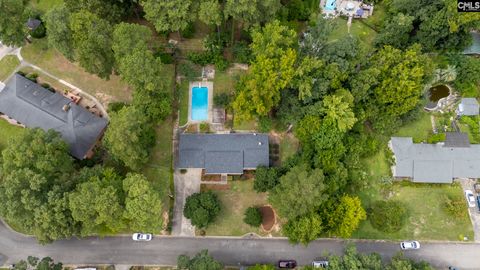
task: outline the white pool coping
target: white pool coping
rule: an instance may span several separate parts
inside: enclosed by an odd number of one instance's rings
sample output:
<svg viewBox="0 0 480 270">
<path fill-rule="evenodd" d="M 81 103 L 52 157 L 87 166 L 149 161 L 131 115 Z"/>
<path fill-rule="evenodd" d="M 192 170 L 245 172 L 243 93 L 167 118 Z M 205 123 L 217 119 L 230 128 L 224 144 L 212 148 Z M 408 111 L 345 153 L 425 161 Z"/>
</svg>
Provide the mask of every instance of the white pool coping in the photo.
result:
<svg viewBox="0 0 480 270">
<path fill-rule="evenodd" d="M 213 82 L 209 81 L 195 81 L 189 83 L 189 90 L 188 117 L 188 122 L 186 123 L 192 124 L 205 122 L 210 123 L 212 123 L 213 115 Z M 195 87 L 207 87 L 208 91 L 208 113 L 207 120 L 192 120 L 191 113 L 192 113 L 191 109 L 192 105 L 192 88 Z"/>
</svg>

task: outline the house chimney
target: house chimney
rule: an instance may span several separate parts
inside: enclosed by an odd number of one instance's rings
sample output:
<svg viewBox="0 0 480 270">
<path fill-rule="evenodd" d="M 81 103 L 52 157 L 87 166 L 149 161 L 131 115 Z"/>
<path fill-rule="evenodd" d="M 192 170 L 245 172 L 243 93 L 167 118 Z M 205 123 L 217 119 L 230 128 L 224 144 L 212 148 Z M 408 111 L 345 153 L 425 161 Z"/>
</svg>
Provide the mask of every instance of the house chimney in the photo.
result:
<svg viewBox="0 0 480 270">
<path fill-rule="evenodd" d="M 64 112 L 68 112 L 70 108 L 70 103 L 68 104 L 63 105 L 62 109 Z"/>
</svg>

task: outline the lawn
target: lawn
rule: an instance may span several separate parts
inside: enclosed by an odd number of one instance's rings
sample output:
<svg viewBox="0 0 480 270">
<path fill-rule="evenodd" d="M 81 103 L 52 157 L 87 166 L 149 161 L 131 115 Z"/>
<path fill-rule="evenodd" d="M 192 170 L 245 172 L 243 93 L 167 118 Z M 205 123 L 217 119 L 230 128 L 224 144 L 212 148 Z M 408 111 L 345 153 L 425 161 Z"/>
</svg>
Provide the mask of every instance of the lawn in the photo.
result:
<svg viewBox="0 0 480 270">
<path fill-rule="evenodd" d="M 182 81 L 178 87 L 178 92 L 179 98 L 178 96 L 179 102 L 179 122 L 180 126 L 181 126 L 185 125 L 188 121 L 188 116 L 189 96 L 189 81 L 187 80 L 182 80 Z"/>
<path fill-rule="evenodd" d="M 237 121 L 234 121 L 233 128 L 235 130 L 253 131 L 255 131 L 257 128 L 257 122 L 254 120 L 249 120 L 238 123 Z"/>
<path fill-rule="evenodd" d="M 109 80 L 102 79 L 95 75 L 88 73 L 76 64 L 72 63 L 57 51 L 48 47 L 46 39 L 35 39 L 33 43 L 29 44 L 22 48 L 22 55 L 26 61 L 38 66 L 55 76 L 68 82 L 95 96 L 103 104 L 113 101 L 122 101 L 127 102 L 131 100 L 132 91 L 128 85 L 120 80 L 120 77 L 116 75 L 111 75 Z"/>
<path fill-rule="evenodd" d="M 245 73 L 245 71 L 240 69 L 231 68 L 226 71 L 216 71 L 214 81 L 215 92 L 213 93 L 216 95 L 222 93 L 227 93 L 233 95 L 234 93 L 234 88 L 236 83 L 241 75 Z"/>
<path fill-rule="evenodd" d="M 442 203 L 446 195 L 452 193 L 462 194 L 462 188 L 458 185 L 424 184 L 416 184 L 409 182 L 394 182 L 384 181 L 391 178 L 389 165 L 387 161 L 387 151 L 383 149 L 373 156 L 362 160 L 365 170 L 366 176 L 369 182 L 356 193 L 361 199 L 365 210 L 375 201 L 389 198 L 404 202 L 407 206 L 410 213 L 410 217 L 403 229 L 394 233 L 384 233 L 373 228 L 368 220 L 362 222 L 358 230 L 352 236 L 352 238 L 381 239 L 386 239 L 399 240 L 404 239 L 435 240 L 459 240 L 459 235 L 464 235 L 472 239 L 473 233 L 471 224 L 467 214 L 464 219 L 460 219 L 449 216 L 443 209 Z M 465 205 L 465 211 L 468 211 Z"/>
<path fill-rule="evenodd" d="M 299 141 L 292 135 L 294 134 L 287 134 L 282 137 L 282 138 L 279 145 L 280 156 L 280 160 L 282 164 L 290 157 L 294 155 L 298 150 L 299 146 Z"/>
<path fill-rule="evenodd" d="M 62 4 L 63 2 L 63 0 L 31 0 L 30 2 L 29 0 L 29 5 L 34 8 L 42 12 L 43 13 L 45 13 L 51 9 Z"/>
<path fill-rule="evenodd" d="M 410 217 L 405 227 L 399 231 L 392 233 L 387 233 L 381 232 L 373 228 L 368 220 L 363 222 L 358 230 L 353 234 L 352 238 L 383 239 L 388 239 L 399 240 L 406 239 L 429 240 L 448 240 L 453 241 L 462 239 L 464 235 L 473 241 L 473 234 L 472 225 L 466 212 L 463 218 L 459 218 L 453 217 L 444 211 L 442 205 L 447 195 L 452 193 L 463 194 L 462 188 L 457 184 L 450 185 L 440 184 L 416 184 L 408 182 L 396 182 L 393 186 L 391 199 L 399 200 L 405 203 L 410 213 Z M 466 204 L 464 210 L 467 211 Z"/>
<path fill-rule="evenodd" d="M 0 60 L 0 81 L 4 81 L 13 73 L 15 69 L 20 63 L 17 57 L 13 55 L 8 55 L 6 56 Z"/>
<path fill-rule="evenodd" d="M 261 206 L 267 204 L 267 193 L 256 193 L 253 189 L 253 180 L 237 180 L 233 181 L 229 181 L 230 186 L 229 190 L 221 190 L 214 191 L 218 196 L 221 202 L 221 211 L 215 221 L 206 228 L 206 235 L 211 236 L 241 236 L 246 234 L 252 232 L 262 235 L 266 234 L 259 228 L 255 228 L 248 225 L 243 222 L 244 213 L 247 208 L 253 206 Z"/>
<path fill-rule="evenodd" d="M 24 129 L 20 127 L 13 125 L 9 124 L 6 120 L 0 118 L 0 153 L 7 145 L 8 141 L 12 138 L 17 137 L 23 133 Z"/>
<path fill-rule="evenodd" d="M 432 134 L 432 128 L 430 114 L 428 113 L 422 112 L 418 119 L 401 127 L 394 135 L 398 137 L 413 137 L 413 141 L 416 143 L 422 142 L 426 142 L 430 134 Z"/>
<path fill-rule="evenodd" d="M 361 44 L 363 44 L 367 48 L 371 48 L 373 45 L 373 41 L 377 33 L 374 30 L 357 20 L 353 20 L 350 31 L 351 35 L 358 38 Z M 334 28 L 332 32 L 329 37 L 329 41 L 332 42 L 347 36 L 349 35 L 347 25 L 347 20 L 343 18 L 339 17 L 333 20 Z"/>
</svg>

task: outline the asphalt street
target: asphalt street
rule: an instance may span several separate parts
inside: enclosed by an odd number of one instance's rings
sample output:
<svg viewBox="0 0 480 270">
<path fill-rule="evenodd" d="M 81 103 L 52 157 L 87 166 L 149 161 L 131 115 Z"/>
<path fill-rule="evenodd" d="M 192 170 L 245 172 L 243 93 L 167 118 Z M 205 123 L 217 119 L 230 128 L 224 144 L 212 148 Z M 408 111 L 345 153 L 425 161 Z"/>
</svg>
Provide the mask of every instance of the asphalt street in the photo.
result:
<svg viewBox="0 0 480 270">
<path fill-rule="evenodd" d="M 320 258 L 327 253 L 341 254 L 346 243 L 342 240 L 328 239 L 314 241 L 307 247 L 300 245 L 291 245 L 286 239 L 230 238 L 213 237 L 203 238 L 179 237 L 157 237 L 149 242 L 133 242 L 129 236 L 62 240 L 46 245 L 39 245 L 35 238 L 21 235 L 10 230 L 1 222 L 0 227 L 0 257 L 5 256 L 5 264 L 11 264 L 30 255 L 34 255 L 40 257 L 49 256 L 66 264 L 110 264 L 143 265 L 155 264 L 162 265 L 174 265 L 178 255 L 185 254 L 192 255 L 203 249 L 208 249 L 213 256 L 227 265 L 251 265 L 257 263 L 274 263 L 280 259 L 295 259 L 301 264 L 309 264 L 312 260 Z M 417 259 L 422 259 L 428 261 L 440 269 L 446 269 L 450 264 L 462 269 L 480 269 L 480 245 L 471 243 L 429 243 L 421 242 L 422 248 L 418 250 L 405 252 L 405 256 Z M 362 241 L 355 241 L 359 251 L 367 253 L 377 252 L 384 258 L 389 258 L 400 251 L 398 243 L 381 241 Z"/>
</svg>

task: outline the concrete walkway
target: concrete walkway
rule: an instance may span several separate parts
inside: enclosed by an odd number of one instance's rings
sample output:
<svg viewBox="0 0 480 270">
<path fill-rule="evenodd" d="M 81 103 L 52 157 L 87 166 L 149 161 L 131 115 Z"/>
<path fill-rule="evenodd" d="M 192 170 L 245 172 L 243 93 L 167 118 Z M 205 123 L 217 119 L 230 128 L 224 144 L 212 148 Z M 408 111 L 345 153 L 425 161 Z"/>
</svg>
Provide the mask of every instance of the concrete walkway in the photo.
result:
<svg viewBox="0 0 480 270">
<path fill-rule="evenodd" d="M 477 207 L 468 207 L 469 216 L 472 223 L 473 228 L 474 232 L 474 241 L 478 243 L 480 242 L 480 212 L 479 212 Z M 475 180 L 469 179 L 461 179 L 457 180 L 459 181 L 462 187 L 463 191 L 467 190 L 471 190 L 475 195 L 474 187 L 473 186 L 476 182 Z"/>
<path fill-rule="evenodd" d="M 172 224 L 172 236 L 195 236 L 195 227 L 191 224 L 190 220 L 183 216 L 183 210 L 185 203 L 187 197 L 195 193 L 200 192 L 200 187 L 201 175 L 202 169 L 188 169 L 186 173 L 182 174 L 177 168 L 174 173 L 175 197 L 174 212 Z"/>
</svg>

